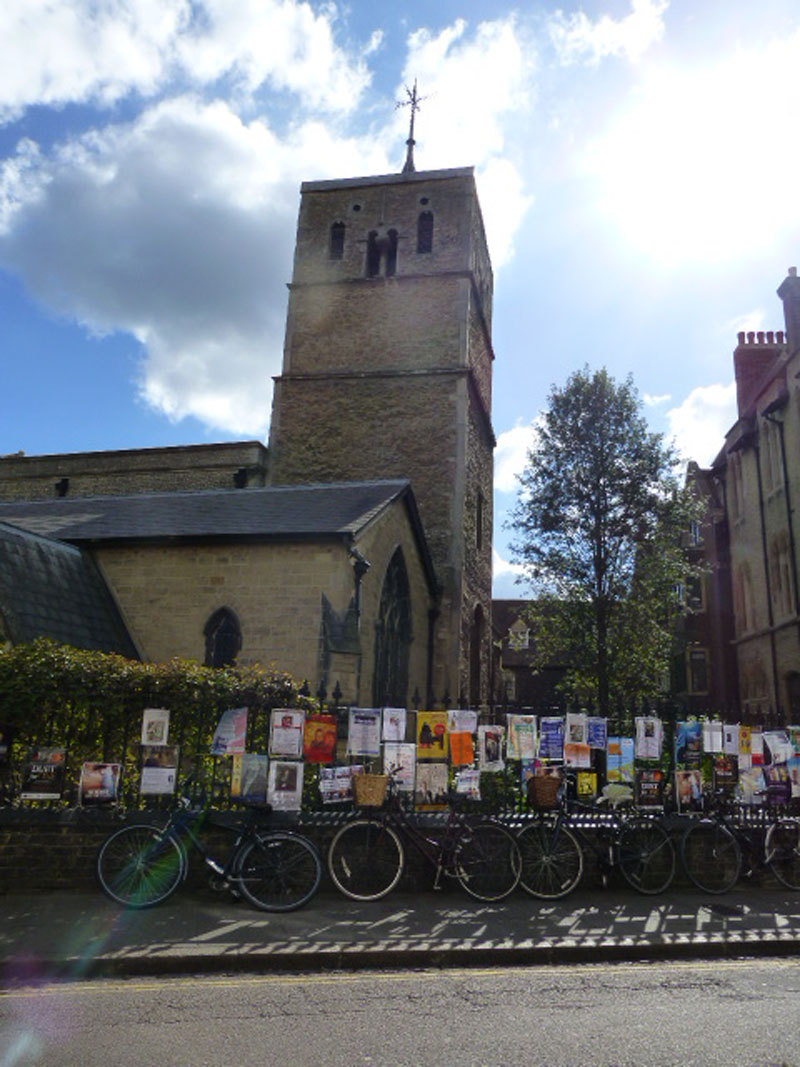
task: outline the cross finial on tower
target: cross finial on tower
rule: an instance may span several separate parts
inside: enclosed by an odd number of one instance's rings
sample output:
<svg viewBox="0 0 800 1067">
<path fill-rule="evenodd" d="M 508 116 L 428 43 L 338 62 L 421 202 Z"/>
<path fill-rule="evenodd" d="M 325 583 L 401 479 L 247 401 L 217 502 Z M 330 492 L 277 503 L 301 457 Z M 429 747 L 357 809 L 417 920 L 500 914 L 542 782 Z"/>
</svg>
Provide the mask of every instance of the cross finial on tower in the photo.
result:
<svg viewBox="0 0 800 1067">
<path fill-rule="evenodd" d="M 415 142 L 414 137 L 415 113 L 420 110 L 420 103 L 424 98 L 417 95 L 417 82 L 415 78 L 413 89 L 410 91 L 406 85 L 405 89 L 408 99 L 397 103 L 396 108 L 410 106 L 410 123 L 409 136 L 406 142 L 407 146 L 406 160 L 402 169 L 402 173 L 409 173 L 415 171 L 415 167 L 413 155 L 413 150 Z"/>
</svg>

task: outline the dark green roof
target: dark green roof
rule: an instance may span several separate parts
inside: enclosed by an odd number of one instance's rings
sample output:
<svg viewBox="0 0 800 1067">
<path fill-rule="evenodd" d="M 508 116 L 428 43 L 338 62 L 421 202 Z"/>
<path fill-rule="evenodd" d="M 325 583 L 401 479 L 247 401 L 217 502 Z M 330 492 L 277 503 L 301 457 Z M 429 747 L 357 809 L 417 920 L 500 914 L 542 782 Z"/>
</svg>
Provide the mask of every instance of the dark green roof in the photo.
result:
<svg viewBox="0 0 800 1067">
<path fill-rule="evenodd" d="M 138 658 L 136 650 L 113 600 L 91 557 L 80 549 L 0 522 L 0 612 L 9 638 L 13 644 L 25 643 L 39 637 L 47 637 L 79 648 L 118 653 L 131 658 Z"/>
</svg>

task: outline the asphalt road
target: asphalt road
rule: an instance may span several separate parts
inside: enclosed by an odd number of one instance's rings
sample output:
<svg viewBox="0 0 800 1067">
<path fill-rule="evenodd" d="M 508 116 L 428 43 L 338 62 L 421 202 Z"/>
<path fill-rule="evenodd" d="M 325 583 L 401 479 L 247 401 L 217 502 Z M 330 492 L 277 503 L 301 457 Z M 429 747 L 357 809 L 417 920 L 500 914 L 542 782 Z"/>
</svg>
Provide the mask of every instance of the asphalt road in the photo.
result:
<svg viewBox="0 0 800 1067">
<path fill-rule="evenodd" d="M 724 1065 L 730 1067 L 798 1067 L 800 1063 L 800 961 L 742 961 L 594 965 L 530 968 L 246 977 L 210 977 L 89 982 L 10 989 L 0 995 L 0 1067 L 95 1067 L 157 1065 L 196 1067 L 306 1067 L 462 1065 L 636 1067 Z"/>
</svg>

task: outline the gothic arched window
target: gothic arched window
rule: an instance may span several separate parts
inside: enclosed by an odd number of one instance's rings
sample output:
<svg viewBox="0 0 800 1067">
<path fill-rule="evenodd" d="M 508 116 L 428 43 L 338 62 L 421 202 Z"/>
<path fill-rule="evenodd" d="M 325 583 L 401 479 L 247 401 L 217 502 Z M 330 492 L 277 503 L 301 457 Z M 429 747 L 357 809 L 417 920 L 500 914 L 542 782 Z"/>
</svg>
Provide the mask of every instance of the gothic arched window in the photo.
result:
<svg viewBox="0 0 800 1067">
<path fill-rule="evenodd" d="M 344 222 L 334 222 L 331 227 L 330 234 L 329 257 L 335 260 L 342 259 L 344 254 L 345 226 Z"/>
<path fill-rule="evenodd" d="M 218 668 L 232 665 L 235 661 L 242 644 L 242 638 L 240 624 L 234 612 L 227 608 L 220 608 L 211 615 L 204 628 L 205 644 L 205 665 Z"/>
<path fill-rule="evenodd" d="M 481 683 L 482 669 L 482 658 L 485 628 L 484 619 L 484 613 L 481 605 L 477 605 L 474 614 L 470 631 L 470 651 L 469 706 L 476 709 L 482 702 L 482 688 Z"/>
<path fill-rule="evenodd" d="M 417 253 L 428 253 L 432 252 L 434 220 L 432 211 L 423 211 L 418 215 L 417 232 Z"/>
<path fill-rule="evenodd" d="M 411 613 L 409 580 L 402 550 L 397 548 L 388 566 L 382 587 L 378 619 L 376 623 L 375 655 L 373 681 L 373 707 L 387 706 L 406 707 L 408 694 L 409 652 L 411 640 Z"/>
<path fill-rule="evenodd" d="M 377 277 L 382 274 L 388 277 L 396 274 L 398 239 L 397 229 L 384 230 L 371 230 L 368 235 L 367 246 L 366 277 Z"/>
</svg>

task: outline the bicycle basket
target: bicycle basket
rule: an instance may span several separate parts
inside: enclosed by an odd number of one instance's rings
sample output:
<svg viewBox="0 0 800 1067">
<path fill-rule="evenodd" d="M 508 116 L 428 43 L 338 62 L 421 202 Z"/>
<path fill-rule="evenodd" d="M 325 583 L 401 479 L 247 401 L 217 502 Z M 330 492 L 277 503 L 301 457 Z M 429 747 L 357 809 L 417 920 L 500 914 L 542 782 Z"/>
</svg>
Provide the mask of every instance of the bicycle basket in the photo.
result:
<svg viewBox="0 0 800 1067">
<path fill-rule="evenodd" d="M 388 784 L 388 775 L 374 774 L 358 774 L 353 777 L 352 784 L 355 804 L 359 806 L 380 807 L 384 802 Z"/>
<path fill-rule="evenodd" d="M 527 780 L 528 801 L 537 809 L 551 809 L 557 806 L 557 796 L 561 783 L 560 777 L 545 775 L 534 775 Z"/>
</svg>

